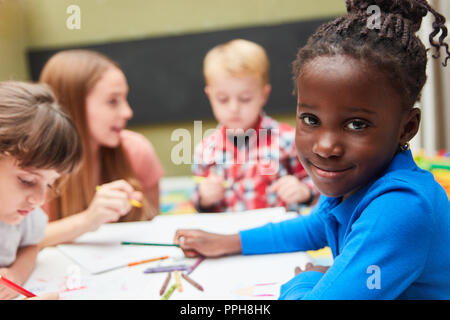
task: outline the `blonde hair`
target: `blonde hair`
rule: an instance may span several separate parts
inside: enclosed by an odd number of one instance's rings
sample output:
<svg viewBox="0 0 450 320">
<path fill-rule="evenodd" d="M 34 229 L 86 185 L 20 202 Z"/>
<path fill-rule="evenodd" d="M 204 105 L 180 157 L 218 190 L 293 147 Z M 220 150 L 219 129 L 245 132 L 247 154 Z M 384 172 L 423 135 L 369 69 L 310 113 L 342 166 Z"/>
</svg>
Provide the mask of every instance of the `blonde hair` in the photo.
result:
<svg viewBox="0 0 450 320">
<path fill-rule="evenodd" d="M 213 78 L 219 75 L 225 75 L 235 77 L 253 76 L 256 80 L 260 81 L 261 85 L 269 84 L 269 70 L 270 64 L 265 49 L 258 44 L 247 40 L 239 39 L 235 39 L 212 48 L 205 56 L 203 64 L 203 72 L 206 84 L 209 84 Z"/>
<path fill-rule="evenodd" d="M 90 136 L 87 123 L 86 108 L 86 98 L 89 92 L 109 68 L 116 67 L 120 69 L 117 63 L 97 52 L 86 50 L 66 50 L 58 53 L 51 57 L 42 70 L 40 77 L 40 82 L 47 83 L 54 91 L 60 104 L 72 118 L 76 125 L 81 136 L 85 152 L 80 170 L 77 174 L 70 176 L 62 188 L 61 195 L 50 203 L 51 217 L 63 218 L 85 210 L 89 205 L 95 194 L 95 188 L 98 183 L 102 184 L 119 179 L 127 180 L 136 190 L 142 191 L 142 187 L 136 178 L 126 154 L 121 145 L 115 148 L 101 147 L 99 151 L 100 165 L 100 181 L 94 181 L 91 161 L 93 161 L 89 146 Z M 153 214 L 147 201 L 143 200 L 144 206 L 140 208 L 133 208 L 131 212 L 118 221 L 131 221 L 152 219 Z"/>
<path fill-rule="evenodd" d="M 82 155 L 82 144 L 74 123 L 60 108 L 55 97 L 48 86 L 22 82 L 6 81 L 0 83 L 0 154 L 14 157 L 21 167 L 27 167 L 45 169 L 53 169 L 62 174 L 67 174 L 76 170 L 81 161 Z"/>
</svg>

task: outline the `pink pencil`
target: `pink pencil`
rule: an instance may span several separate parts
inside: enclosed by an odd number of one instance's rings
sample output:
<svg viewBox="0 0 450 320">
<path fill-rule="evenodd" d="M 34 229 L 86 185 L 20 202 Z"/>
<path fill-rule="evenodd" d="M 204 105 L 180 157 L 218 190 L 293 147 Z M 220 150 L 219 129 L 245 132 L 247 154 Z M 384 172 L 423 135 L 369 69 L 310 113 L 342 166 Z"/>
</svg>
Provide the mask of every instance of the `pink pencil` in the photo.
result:
<svg viewBox="0 0 450 320">
<path fill-rule="evenodd" d="M 9 280 L 3 276 L 0 276 L 0 281 L 2 284 L 27 297 L 35 297 L 36 295 L 28 291 L 20 286 Z"/>
<path fill-rule="evenodd" d="M 186 274 L 188 275 L 194 271 L 198 266 L 205 258 L 206 257 L 202 257 L 198 258 L 196 262 L 189 268 Z"/>
</svg>

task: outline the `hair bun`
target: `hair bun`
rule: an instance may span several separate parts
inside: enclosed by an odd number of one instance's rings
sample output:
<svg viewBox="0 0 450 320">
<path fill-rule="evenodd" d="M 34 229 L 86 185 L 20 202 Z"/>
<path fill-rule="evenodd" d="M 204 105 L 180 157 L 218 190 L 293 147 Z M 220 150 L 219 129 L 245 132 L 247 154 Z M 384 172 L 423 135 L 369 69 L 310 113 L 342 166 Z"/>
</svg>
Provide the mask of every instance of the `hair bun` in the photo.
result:
<svg viewBox="0 0 450 320">
<path fill-rule="evenodd" d="M 346 0 L 347 12 L 357 14 L 367 14 L 367 8 L 373 5 L 377 5 L 380 9 L 382 14 L 399 14 L 405 19 L 410 19 L 413 31 L 419 31 L 423 17 L 427 15 L 428 11 L 427 7 L 428 7 L 426 0 Z"/>
</svg>

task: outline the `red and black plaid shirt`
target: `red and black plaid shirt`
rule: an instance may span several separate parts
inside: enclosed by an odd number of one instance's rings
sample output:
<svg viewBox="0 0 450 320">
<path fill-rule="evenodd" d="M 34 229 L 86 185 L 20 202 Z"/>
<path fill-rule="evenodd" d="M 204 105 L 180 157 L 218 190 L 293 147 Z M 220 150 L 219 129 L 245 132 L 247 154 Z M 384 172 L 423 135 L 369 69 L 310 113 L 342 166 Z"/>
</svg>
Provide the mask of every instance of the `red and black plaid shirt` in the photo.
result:
<svg viewBox="0 0 450 320">
<path fill-rule="evenodd" d="M 301 204 L 291 204 L 287 206 L 274 192 L 268 192 L 267 188 L 273 183 L 282 177 L 288 175 L 294 175 L 309 186 L 315 196 L 314 187 L 311 180 L 298 160 L 295 148 L 295 129 L 288 125 L 276 121 L 262 113 L 257 128 L 247 132 L 239 138 L 247 140 L 237 143 L 228 135 L 224 126 L 219 125 L 214 133 L 203 140 L 195 149 L 192 169 L 193 175 L 206 177 L 213 173 L 230 182 L 226 189 L 224 199 L 207 208 L 201 208 L 199 204 L 198 184 L 193 194 L 193 202 L 196 208 L 200 211 L 214 212 L 241 211 L 262 208 L 283 206 L 292 211 L 299 211 Z"/>
</svg>

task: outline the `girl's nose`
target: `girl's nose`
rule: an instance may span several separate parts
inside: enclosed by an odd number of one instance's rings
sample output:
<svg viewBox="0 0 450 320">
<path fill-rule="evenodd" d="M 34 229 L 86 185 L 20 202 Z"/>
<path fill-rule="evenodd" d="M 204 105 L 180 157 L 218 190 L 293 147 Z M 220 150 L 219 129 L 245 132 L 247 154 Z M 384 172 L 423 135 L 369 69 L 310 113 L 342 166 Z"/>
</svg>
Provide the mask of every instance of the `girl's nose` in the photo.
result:
<svg viewBox="0 0 450 320">
<path fill-rule="evenodd" d="M 30 195 L 27 197 L 27 201 L 30 205 L 35 206 L 40 206 L 44 204 L 46 196 L 46 192 L 44 191 L 39 190 L 39 191 L 34 192 Z"/>
<path fill-rule="evenodd" d="M 128 103 L 129 102 L 125 102 L 121 110 L 121 113 L 124 119 L 129 120 L 133 115 L 133 111 Z"/>
<path fill-rule="evenodd" d="M 344 150 L 339 138 L 336 134 L 329 132 L 320 135 L 315 143 L 314 143 L 312 151 L 318 155 L 323 158 L 336 157 L 342 156 Z"/>
</svg>

